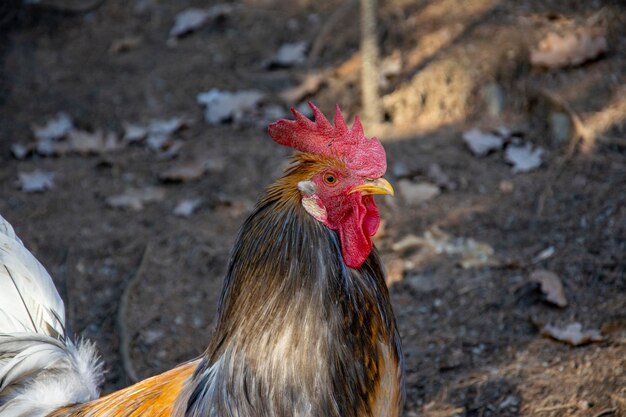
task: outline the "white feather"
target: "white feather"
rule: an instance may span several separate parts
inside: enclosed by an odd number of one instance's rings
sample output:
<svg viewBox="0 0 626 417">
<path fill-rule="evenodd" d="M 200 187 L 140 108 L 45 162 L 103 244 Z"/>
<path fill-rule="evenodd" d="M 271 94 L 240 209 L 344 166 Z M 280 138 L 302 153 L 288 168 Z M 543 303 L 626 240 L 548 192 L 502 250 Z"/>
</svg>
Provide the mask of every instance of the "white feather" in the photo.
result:
<svg viewBox="0 0 626 417">
<path fill-rule="evenodd" d="M 65 315 L 63 303 L 49 274 L 37 260 L 25 247 L 8 222 L 0 215 L 0 417 L 43 417 L 58 408 L 66 405 L 85 402 L 98 398 L 99 394 L 98 387 L 102 379 L 102 366 L 92 344 L 85 342 L 75 344 L 65 332 Z"/>
<path fill-rule="evenodd" d="M 0 314 L 0 333 L 10 333 L 23 331 L 27 328 L 30 332 L 47 334 L 53 336 L 47 327 L 51 327 L 58 334 L 64 334 L 64 319 L 65 315 L 64 306 L 51 278 L 45 269 L 33 255 L 26 249 L 20 239 L 16 236 L 13 227 L 0 215 Z"/>
</svg>

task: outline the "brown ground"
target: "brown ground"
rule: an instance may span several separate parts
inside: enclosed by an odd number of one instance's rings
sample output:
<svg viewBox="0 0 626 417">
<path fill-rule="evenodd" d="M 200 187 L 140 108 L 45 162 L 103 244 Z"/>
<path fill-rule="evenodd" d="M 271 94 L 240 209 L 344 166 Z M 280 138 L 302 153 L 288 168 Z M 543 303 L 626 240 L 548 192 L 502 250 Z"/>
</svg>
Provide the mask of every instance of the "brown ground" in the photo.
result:
<svg viewBox="0 0 626 417">
<path fill-rule="evenodd" d="M 391 292 L 403 339 L 407 373 L 406 416 L 626 416 L 626 145 L 626 9 L 621 1 L 537 0 L 387 0 L 380 5 L 384 57 L 399 52 L 404 62 L 383 93 L 388 122 L 383 128 L 391 176 L 427 180 L 430 164 L 437 163 L 451 182 L 437 198 L 412 207 L 400 198 L 380 203 L 387 226 L 378 244 L 389 264 L 404 265 L 404 279 L 392 285 Z M 128 355 L 140 378 L 153 374 L 200 354 L 207 341 L 230 246 L 251 204 L 279 173 L 288 151 L 273 144 L 259 127 L 206 126 L 194 95 L 213 87 L 229 90 L 261 88 L 278 104 L 277 94 L 311 71 L 306 67 L 268 72 L 260 64 L 285 41 L 318 41 L 322 51 L 309 68 L 329 70 L 325 84 L 311 98 L 327 112 L 339 101 L 349 115 L 358 110 L 358 82 L 350 68 L 358 43 L 357 7 L 350 6 L 327 38 L 318 38 L 321 26 L 341 2 L 246 0 L 236 13 L 181 40 L 175 48 L 165 45 L 175 12 L 214 1 L 108 0 L 93 12 L 75 15 L 44 8 L 23 8 L 0 32 L 0 211 L 52 274 L 65 300 L 72 329 L 97 343 L 107 366 L 106 392 L 130 383 L 120 355 L 120 326 L 125 326 L 130 340 Z M 157 175 L 172 164 L 139 145 L 101 156 L 30 157 L 22 162 L 11 158 L 10 144 L 31 140 L 30 124 L 40 124 L 60 110 L 69 113 L 81 128 L 121 131 L 123 122 L 145 122 L 155 117 L 186 116 L 195 120 L 177 136 L 185 141 L 179 160 L 202 155 L 225 164 L 194 182 L 166 185 L 167 199 L 137 212 L 108 209 L 104 199 L 127 188 L 158 184 Z M 600 60 L 574 68 L 544 71 L 529 66 L 528 51 L 547 31 L 589 26 L 606 30 L 610 51 Z M 513 175 L 499 152 L 480 159 L 469 154 L 459 134 L 470 127 L 495 127 L 503 125 L 523 131 L 526 139 L 546 148 L 545 165 L 532 173 Z M 456 258 L 394 252 L 390 246 L 409 234 L 421 235 L 435 225 L 451 235 L 475 238 L 494 247 L 497 265 L 463 269 Z M 541 337 L 535 323 L 569 324 L 575 321 L 604 331 L 603 342 L 576 348 Z M 546 126 L 548 112 L 564 104 L 580 116 L 583 127 L 592 133 L 581 143 L 554 143 Z M 562 279 L 569 304 L 564 310 L 547 304 L 528 276 L 536 267 L 551 270 Z M 56 172 L 56 188 L 40 194 L 27 194 L 14 187 L 18 172 L 38 169 Z M 486 116 L 485 86 L 495 83 L 505 95 L 505 107 L 498 117 Z M 178 199 L 202 195 L 207 203 L 188 220 L 171 215 Z M 139 44 L 126 53 L 108 52 L 113 41 L 139 35 Z M 551 245 L 555 256 L 533 263 L 535 256 Z M 125 288 L 129 298 L 128 311 L 118 312 Z M 556 104 L 542 90 L 557 95 Z"/>
</svg>

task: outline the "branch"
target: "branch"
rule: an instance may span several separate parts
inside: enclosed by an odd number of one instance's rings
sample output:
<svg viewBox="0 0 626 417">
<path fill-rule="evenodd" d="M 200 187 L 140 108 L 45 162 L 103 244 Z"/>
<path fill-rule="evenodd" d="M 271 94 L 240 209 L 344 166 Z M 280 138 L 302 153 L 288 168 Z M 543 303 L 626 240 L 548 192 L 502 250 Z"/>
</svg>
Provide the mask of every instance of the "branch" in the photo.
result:
<svg viewBox="0 0 626 417">
<path fill-rule="evenodd" d="M 123 367 L 126 374 L 132 383 L 137 382 L 139 379 L 130 354 L 130 344 L 126 319 L 129 303 L 130 293 L 137 285 L 143 272 L 151 247 L 150 243 L 147 243 L 138 266 L 132 277 L 128 280 L 121 297 L 117 317 L 117 323 L 119 331 L 120 344 L 119 348 Z"/>
</svg>

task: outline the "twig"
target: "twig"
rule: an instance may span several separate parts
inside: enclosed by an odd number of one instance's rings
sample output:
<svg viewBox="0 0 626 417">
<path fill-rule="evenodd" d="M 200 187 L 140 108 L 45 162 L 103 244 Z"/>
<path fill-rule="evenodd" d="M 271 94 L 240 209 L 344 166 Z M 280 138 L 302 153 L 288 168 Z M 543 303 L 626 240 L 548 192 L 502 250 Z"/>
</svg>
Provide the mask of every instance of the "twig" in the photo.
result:
<svg viewBox="0 0 626 417">
<path fill-rule="evenodd" d="M 147 243 L 138 266 L 132 277 L 128 280 L 121 297 L 117 317 L 117 323 L 119 331 L 120 345 L 120 353 L 124 370 L 129 379 L 134 383 L 139 380 L 137 373 L 131 358 L 130 351 L 128 331 L 126 323 L 126 317 L 128 309 L 130 294 L 139 281 L 145 266 L 151 247 L 150 243 Z"/>
<path fill-rule="evenodd" d="M 307 62 L 310 67 L 315 64 L 324 48 L 327 41 L 331 36 L 332 32 L 335 28 L 335 27 L 348 12 L 357 5 L 357 0 L 345 0 L 343 4 L 334 11 L 328 18 L 318 33 L 318 34 L 312 44 L 311 50 L 308 57 Z"/>
<path fill-rule="evenodd" d="M 578 406 L 577 404 L 573 404 L 569 403 L 571 404 L 563 404 L 552 406 L 538 408 L 532 411 L 535 413 L 538 413 L 556 411 L 569 408 L 577 408 Z"/>
<path fill-rule="evenodd" d="M 575 132 L 570 139 L 564 156 L 557 161 L 552 170 L 555 174 L 554 182 L 562 175 L 566 165 L 573 157 L 579 147 L 584 147 L 583 152 L 589 152 L 591 144 L 595 141 L 593 132 L 584 125 L 581 118 L 563 98 L 552 92 L 545 89 L 540 89 L 538 93 L 548 99 L 548 100 L 568 114 L 572 122 Z M 551 187 L 552 181 L 547 181 L 537 200 L 536 215 L 542 216 L 545 206 L 545 201 L 553 191 Z"/>
<path fill-rule="evenodd" d="M 548 100 L 567 113 L 571 120 L 575 133 L 572 137 L 568 145 L 565 156 L 561 164 L 563 164 L 573 157 L 579 145 L 582 145 L 584 152 L 588 152 L 592 144 L 595 140 L 595 136 L 591 129 L 587 128 L 582 121 L 582 119 L 575 110 L 574 111 L 567 101 L 555 93 L 542 88 L 539 93 L 548 99 Z"/>
<path fill-rule="evenodd" d="M 593 416 L 594 417 L 602 417 L 610 414 L 614 414 L 616 411 L 615 407 L 610 409 L 606 409 L 601 411 Z"/>
</svg>

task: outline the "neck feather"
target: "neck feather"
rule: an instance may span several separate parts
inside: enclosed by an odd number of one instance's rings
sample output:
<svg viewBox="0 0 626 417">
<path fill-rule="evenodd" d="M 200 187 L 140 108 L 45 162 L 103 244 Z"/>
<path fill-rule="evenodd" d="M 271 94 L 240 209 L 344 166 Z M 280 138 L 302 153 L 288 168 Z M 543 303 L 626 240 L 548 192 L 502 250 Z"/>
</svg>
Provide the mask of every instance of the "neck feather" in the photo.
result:
<svg viewBox="0 0 626 417">
<path fill-rule="evenodd" d="M 367 366 L 379 353 L 379 338 L 386 339 L 396 332 L 379 258 L 374 251 L 358 271 L 349 268 L 343 263 L 338 235 L 310 216 L 301 205 L 297 184 L 305 174 L 306 166 L 298 165 L 271 187 L 243 226 L 233 251 L 218 310 L 216 329 L 187 396 L 187 416 L 197 417 L 230 415 L 249 416 L 366 416 L 371 414 L 368 395 L 376 390 L 371 384 L 377 384 L 376 370 Z"/>
</svg>

